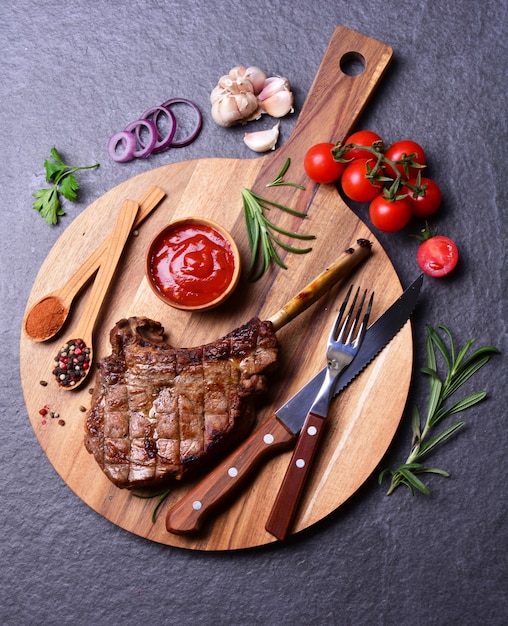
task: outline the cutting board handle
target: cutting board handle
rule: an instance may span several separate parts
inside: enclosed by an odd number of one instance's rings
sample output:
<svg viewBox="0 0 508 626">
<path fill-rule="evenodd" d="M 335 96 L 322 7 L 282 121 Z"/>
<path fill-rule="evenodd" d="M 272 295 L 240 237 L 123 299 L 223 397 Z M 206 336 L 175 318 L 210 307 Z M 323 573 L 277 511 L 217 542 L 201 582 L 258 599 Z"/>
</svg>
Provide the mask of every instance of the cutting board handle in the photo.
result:
<svg viewBox="0 0 508 626">
<path fill-rule="evenodd" d="M 302 136 L 313 143 L 324 142 L 335 142 L 345 139 L 361 114 L 388 66 L 393 55 L 393 50 L 389 46 L 350 29 L 340 26 L 334 32 L 300 113 L 292 135 L 288 143 L 292 143 Z M 348 74 L 348 67 L 364 67 L 359 73 Z"/>
<path fill-rule="evenodd" d="M 312 145 L 322 142 L 336 142 L 346 139 L 364 109 L 392 59 L 393 51 L 391 47 L 356 31 L 340 26 L 334 32 L 289 139 L 276 152 L 276 158 L 263 157 L 265 161 L 257 180 L 265 184 L 276 176 L 284 160 L 289 157 L 291 161 L 291 169 L 287 179 L 294 181 L 297 176 L 300 182 L 304 183 L 303 159 L 306 152 Z M 358 73 L 347 71 L 351 64 L 364 69 Z"/>
</svg>

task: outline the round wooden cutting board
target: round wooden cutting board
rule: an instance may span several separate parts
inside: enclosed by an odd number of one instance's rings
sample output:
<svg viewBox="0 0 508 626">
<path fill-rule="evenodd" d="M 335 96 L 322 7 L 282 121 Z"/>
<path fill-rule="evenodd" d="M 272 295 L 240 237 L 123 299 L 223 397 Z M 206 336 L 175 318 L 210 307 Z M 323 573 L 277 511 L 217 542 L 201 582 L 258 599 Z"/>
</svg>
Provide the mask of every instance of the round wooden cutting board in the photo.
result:
<svg viewBox="0 0 508 626">
<path fill-rule="evenodd" d="M 139 200 L 152 184 L 161 187 L 167 196 L 140 228 L 138 236 L 130 236 L 96 328 L 94 346 L 96 360 L 110 354 L 109 331 L 119 319 L 133 315 L 150 317 L 164 324 L 168 341 L 175 346 L 191 347 L 215 340 L 256 316 L 267 320 L 360 237 L 373 241 L 373 254 L 349 277 L 277 333 L 282 348 L 279 370 L 269 381 L 269 393 L 258 406 L 258 423 L 266 419 L 324 366 L 326 340 L 340 303 L 350 282 L 375 291 L 373 321 L 403 292 L 392 263 L 371 231 L 344 203 L 333 185 L 312 185 L 305 176 L 302 162 L 306 148 L 319 141 L 334 141 L 348 134 L 391 58 L 389 47 L 344 28 L 336 29 L 290 140 L 273 154 L 248 160 L 208 159 L 175 163 L 147 171 L 113 188 L 89 206 L 61 235 L 40 269 L 29 298 L 27 309 L 44 295 L 62 285 L 111 231 L 124 199 Z M 277 540 L 263 529 L 292 452 L 286 452 L 268 461 L 235 497 L 211 519 L 197 536 L 178 536 L 165 531 L 165 513 L 194 483 L 175 484 L 152 524 L 151 515 L 156 499 L 141 499 L 111 484 L 84 446 L 84 422 L 90 403 L 93 375 L 79 391 L 61 391 L 52 377 L 53 360 L 64 340 L 70 337 L 89 294 L 89 286 L 80 296 L 65 327 L 58 337 L 44 343 L 33 343 L 22 333 L 20 347 L 22 385 L 29 417 L 42 449 L 60 476 L 83 501 L 113 523 L 137 535 L 163 544 L 198 550 L 228 550 L 257 547 Z M 308 213 L 307 220 L 275 213 L 269 217 L 286 228 L 316 235 L 310 254 L 284 256 L 288 269 L 273 268 L 256 283 L 249 283 L 245 275 L 230 300 L 215 310 L 195 315 L 172 309 L 161 303 L 152 292 L 144 277 L 144 261 L 149 242 L 170 220 L 191 215 L 211 218 L 224 226 L 236 238 L 245 267 L 250 257 L 243 216 L 240 190 L 244 186 Z M 409 392 L 413 354 L 410 323 L 331 405 L 328 431 L 316 461 L 292 532 L 299 532 L 333 512 L 355 492 L 373 472 L 389 446 L 400 420 Z M 364 73 L 354 78 L 338 71 L 339 61 L 353 50 L 366 61 Z M 304 183 L 305 191 L 287 187 L 265 189 L 289 156 L 292 162 L 285 179 Z M 46 405 L 61 419 L 40 416 L 39 410 Z"/>
</svg>

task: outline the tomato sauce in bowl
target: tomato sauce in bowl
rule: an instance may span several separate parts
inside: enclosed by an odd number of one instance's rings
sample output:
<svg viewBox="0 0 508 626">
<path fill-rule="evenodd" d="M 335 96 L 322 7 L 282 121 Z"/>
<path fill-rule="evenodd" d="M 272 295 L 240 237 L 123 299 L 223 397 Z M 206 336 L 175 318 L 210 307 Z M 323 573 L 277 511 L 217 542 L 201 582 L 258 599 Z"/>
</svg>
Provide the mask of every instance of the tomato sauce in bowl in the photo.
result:
<svg viewBox="0 0 508 626">
<path fill-rule="evenodd" d="M 191 310 L 206 310 L 216 307 L 229 297 L 237 285 L 240 275 L 240 256 L 236 244 L 229 233 L 215 222 L 199 218 L 186 218 L 171 223 L 156 236 L 149 247 L 146 262 L 146 271 L 149 282 L 155 294 L 165 302 L 178 309 Z"/>
</svg>

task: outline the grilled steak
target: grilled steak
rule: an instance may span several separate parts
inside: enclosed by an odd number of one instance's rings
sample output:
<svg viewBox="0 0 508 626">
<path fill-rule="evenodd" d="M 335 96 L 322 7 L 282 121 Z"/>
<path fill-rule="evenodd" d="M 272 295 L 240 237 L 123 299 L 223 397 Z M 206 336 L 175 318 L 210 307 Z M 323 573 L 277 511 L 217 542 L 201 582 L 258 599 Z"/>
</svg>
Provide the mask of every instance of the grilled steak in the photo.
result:
<svg viewBox="0 0 508 626">
<path fill-rule="evenodd" d="M 118 322 L 109 334 L 113 352 L 99 363 L 90 410 L 86 420 L 85 447 L 116 486 L 129 488 L 153 485 L 168 478 L 180 479 L 189 472 L 196 469 L 246 435 L 254 421 L 254 398 L 265 389 L 265 374 L 276 366 L 278 344 L 271 322 L 262 322 L 256 318 L 213 343 L 190 349 L 173 347 L 164 341 L 164 328 L 158 322 L 142 317 L 132 317 Z"/>
</svg>

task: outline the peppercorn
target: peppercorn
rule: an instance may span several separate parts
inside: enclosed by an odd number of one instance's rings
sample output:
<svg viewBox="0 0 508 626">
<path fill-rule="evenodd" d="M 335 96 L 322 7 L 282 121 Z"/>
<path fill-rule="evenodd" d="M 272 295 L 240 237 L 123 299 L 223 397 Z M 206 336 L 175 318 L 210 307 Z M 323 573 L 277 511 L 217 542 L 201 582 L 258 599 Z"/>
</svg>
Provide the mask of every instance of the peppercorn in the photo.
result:
<svg viewBox="0 0 508 626">
<path fill-rule="evenodd" d="M 90 348 L 88 348 L 82 339 L 75 339 L 69 341 L 61 347 L 60 351 L 54 359 L 57 365 L 52 372 L 59 384 L 64 387 L 70 387 L 86 375 L 86 371 L 89 367 L 90 363 Z"/>
</svg>

